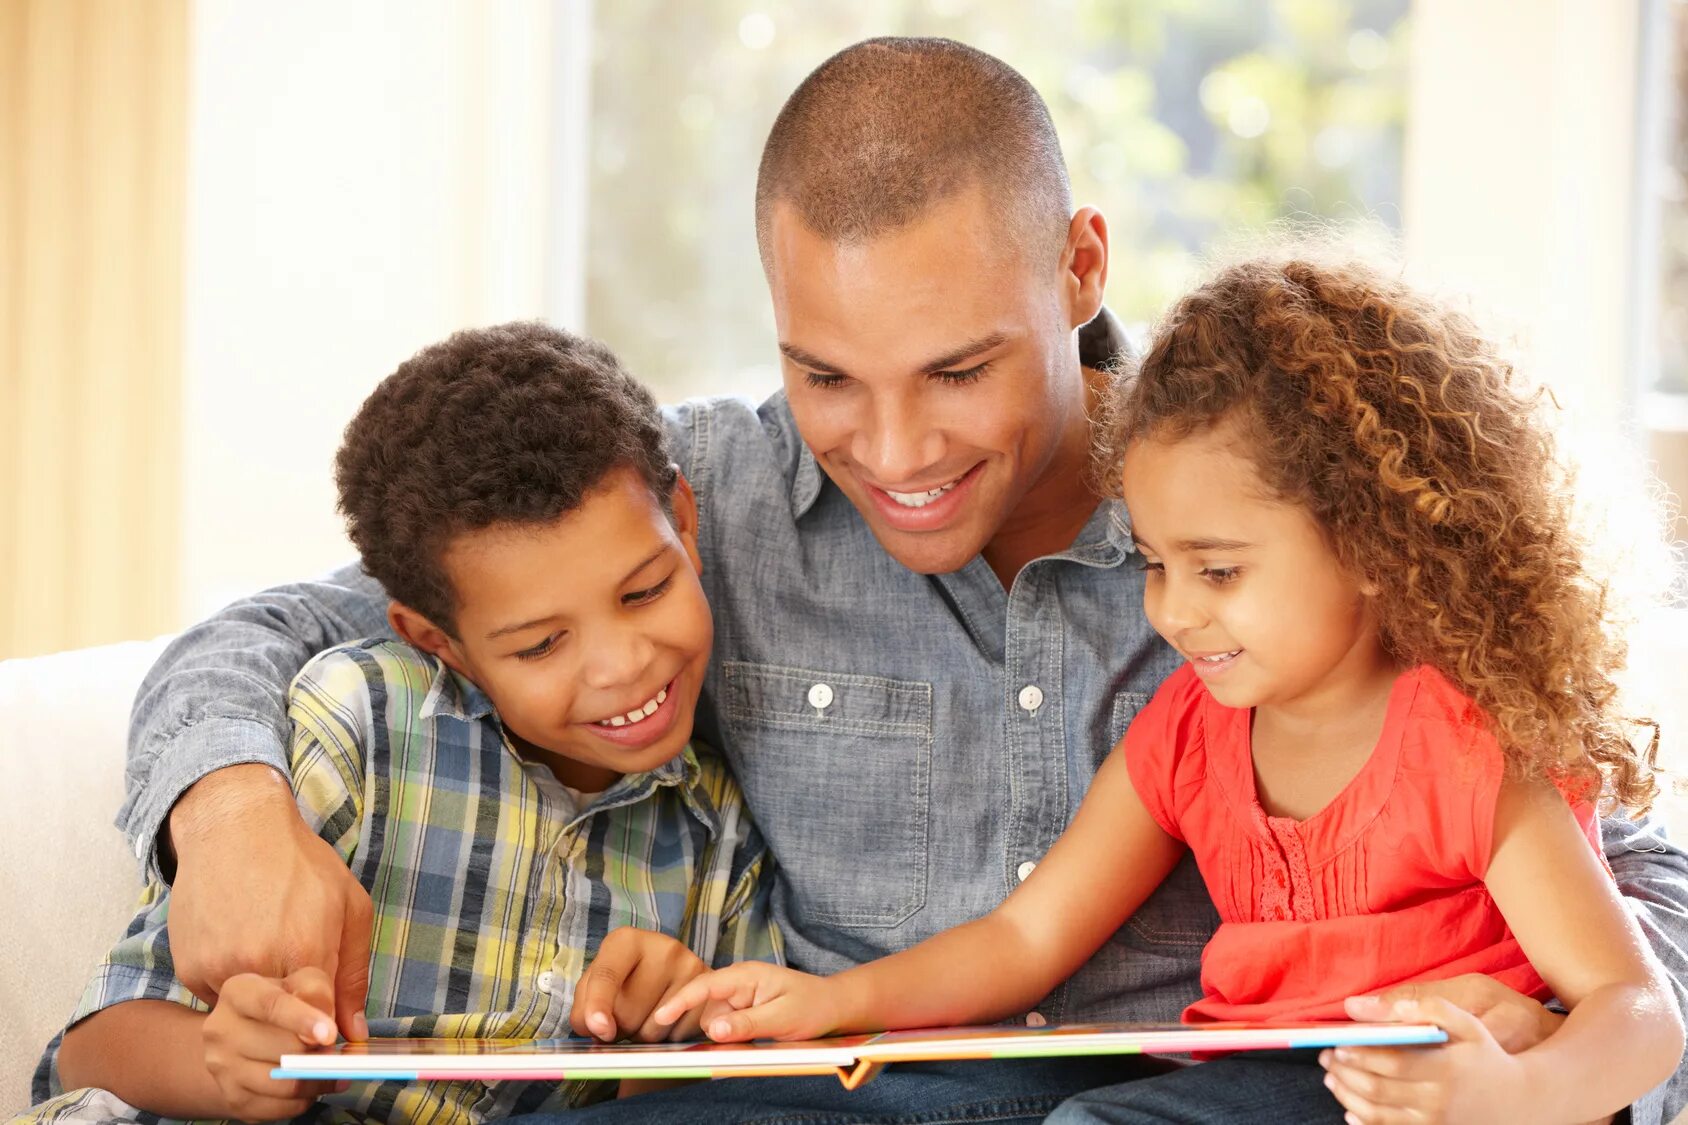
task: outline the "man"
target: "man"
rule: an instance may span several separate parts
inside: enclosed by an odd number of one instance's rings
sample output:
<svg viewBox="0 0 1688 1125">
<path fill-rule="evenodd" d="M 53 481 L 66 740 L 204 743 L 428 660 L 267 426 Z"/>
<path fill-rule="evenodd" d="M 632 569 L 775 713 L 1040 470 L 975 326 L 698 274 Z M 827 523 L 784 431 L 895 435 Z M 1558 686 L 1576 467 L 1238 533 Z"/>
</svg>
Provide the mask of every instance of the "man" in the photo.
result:
<svg viewBox="0 0 1688 1125">
<path fill-rule="evenodd" d="M 1108 267 L 1107 225 L 1094 209 L 1073 210 L 1057 139 L 1043 102 L 1020 75 L 990 56 L 944 40 L 871 40 L 841 52 L 811 74 L 782 110 L 764 150 L 757 191 L 757 236 L 775 312 L 786 389 L 755 412 L 734 402 L 689 403 L 668 414 L 700 507 L 700 551 L 718 633 L 699 730 L 727 753 L 780 866 L 773 902 L 792 965 L 824 973 L 901 948 L 995 906 L 1053 842 L 1138 707 L 1178 662 L 1143 620 L 1141 579 L 1121 511 L 1086 488 L 1090 404 L 1124 342 L 1102 302 Z M 234 606 L 182 636 L 148 678 L 138 703 L 123 824 L 141 855 L 176 867 L 171 935 L 181 978 L 202 993 L 245 968 L 278 975 L 308 963 L 337 975 L 337 1016 L 350 1029 L 361 1004 L 367 906 L 298 821 L 284 775 L 282 691 L 316 649 L 385 629 L 373 583 L 350 568 L 327 582 L 282 588 Z M 862 1121 L 1038 1120 L 1070 1091 L 1126 1076 L 1126 1062 L 904 1068 L 851 1095 L 812 1081 L 718 1084 L 646 1096 L 593 1111 L 635 1119 Z M 1093 961 L 1025 1017 L 1028 1023 L 1099 1018 L 1171 1019 L 1196 992 L 1197 959 L 1216 917 L 1188 861 Z M 1608 825 L 1610 859 L 1660 955 L 1680 981 L 1688 961 L 1688 859 L 1635 825 Z M 1481 977 L 1439 987 L 1519 1042 L 1555 1016 Z M 1653 1122 L 1684 1100 L 1675 1086 L 1637 1110 Z"/>
</svg>

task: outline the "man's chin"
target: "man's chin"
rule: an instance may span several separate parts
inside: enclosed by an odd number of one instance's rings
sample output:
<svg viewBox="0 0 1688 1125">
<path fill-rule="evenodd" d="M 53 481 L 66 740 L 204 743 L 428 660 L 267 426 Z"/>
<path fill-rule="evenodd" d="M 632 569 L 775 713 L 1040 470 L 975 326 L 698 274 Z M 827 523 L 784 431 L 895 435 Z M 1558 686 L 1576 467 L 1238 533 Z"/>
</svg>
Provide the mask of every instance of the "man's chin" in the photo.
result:
<svg viewBox="0 0 1688 1125">
<path fill-rule="evenodd" d="M 947 529 L 941 532 L 915 533 L 897 531 L 876 525 L 870 525 L 879 544 L 896 562 L 916 573 L 930 575 L 953 573 L 961 570 L 983 551 L 985 542 L 975 534 L 958 529 Z"/>
</svg>

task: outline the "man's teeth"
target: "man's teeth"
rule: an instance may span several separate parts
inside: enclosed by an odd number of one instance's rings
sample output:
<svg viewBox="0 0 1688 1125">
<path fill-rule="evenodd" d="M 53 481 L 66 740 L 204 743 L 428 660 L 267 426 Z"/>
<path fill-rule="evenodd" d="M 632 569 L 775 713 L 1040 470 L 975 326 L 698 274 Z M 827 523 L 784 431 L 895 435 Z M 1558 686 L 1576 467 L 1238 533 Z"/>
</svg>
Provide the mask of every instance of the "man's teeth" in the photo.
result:
<svg viewBox="0 0 1688 1125">
<path fill-rule="evenodd" d="M 1215 663 L 1230 659 L 1240 654 L 1240 650 L 1232 650 L 1232 651 L 1209 656 L 1205 656 L 1197 658 L 1202 662 Z"/>
<path fill-rule="evenodd" d="M 622 727 L 640 722 L 654 713 L 667 697 L 667 692 L 665 687 L 657 695 L 640 707 L 623 715 L 618 715 L 606 720 L 597 721 L 595 725 L 610 727 Z"/>
<path fill-rule="evenodd" d="M 908 508 L 922 508 L 945 493 L 953 489 L 959 483 L 959 479 L 934 489 L 912 493 L 904 493 L 886 490 L 887 494 L 899 505 Z"/>
</svg>

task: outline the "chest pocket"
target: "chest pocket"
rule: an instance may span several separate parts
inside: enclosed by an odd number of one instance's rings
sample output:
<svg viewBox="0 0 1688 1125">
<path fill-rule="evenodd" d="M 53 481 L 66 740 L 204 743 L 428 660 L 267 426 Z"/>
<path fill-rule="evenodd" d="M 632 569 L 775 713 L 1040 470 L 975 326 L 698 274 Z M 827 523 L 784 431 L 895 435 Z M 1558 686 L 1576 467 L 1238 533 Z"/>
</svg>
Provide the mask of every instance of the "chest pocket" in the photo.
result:
<svg viewBox="0 0 1688 1125">
<path fill-rule="evenodd" d="M 739 662 L 724 663 L 721 717 L 748 801 L 778 861 L 795 920 L 851 928 L 886 928 L 900 925 L 926 904 L 932 744 L 932 688 L 929 683 Z"/>
<path fill-rule="evenodd" d="M 1098 769 L 1108 754 L 1115 750 L 1135 716 L 1147 703 L 1149 696 L 1145 693 L 1133 691 L 1121 691 L 1116 694 L 1112 704 L 1105 741 L 1099 747 L 1096 762 Z"/>
</svg>

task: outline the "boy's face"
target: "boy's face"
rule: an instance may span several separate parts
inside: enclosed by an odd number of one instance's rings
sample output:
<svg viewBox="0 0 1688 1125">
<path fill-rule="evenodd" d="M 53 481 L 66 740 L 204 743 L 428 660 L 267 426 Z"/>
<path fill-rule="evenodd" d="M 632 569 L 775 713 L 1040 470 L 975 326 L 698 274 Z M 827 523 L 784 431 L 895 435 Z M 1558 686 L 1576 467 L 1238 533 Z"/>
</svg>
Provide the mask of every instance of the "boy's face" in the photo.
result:
<svg viewBox="0 0 1688 1125">
<path fill-rule="evenodd" d="M 494 527 L 455 538 L 442 561 L 457 598 L 457 637 L 415 635 L 399 621 L 407 608 L 394 606 L 394 623 L 402 635 L 437 655 L 484 690 L 509 732 L 543 757 L 564 784 L 586 791 L 602 790 L 623 774 L 647 771 L 672 759 L 691 738 L 694 713 L 712 643 L 712 618 L 699 581 L 695 500 L 683 478 L 673 493 L 675 520 L 671 522 L 636 470 L 616 469 L 574 510 L 549 526 Z"/>
</svg>

